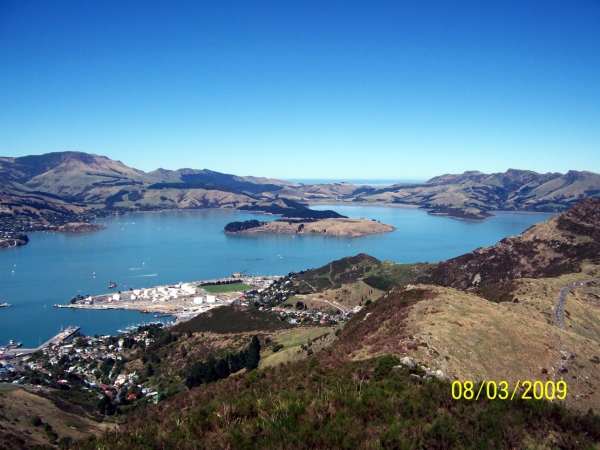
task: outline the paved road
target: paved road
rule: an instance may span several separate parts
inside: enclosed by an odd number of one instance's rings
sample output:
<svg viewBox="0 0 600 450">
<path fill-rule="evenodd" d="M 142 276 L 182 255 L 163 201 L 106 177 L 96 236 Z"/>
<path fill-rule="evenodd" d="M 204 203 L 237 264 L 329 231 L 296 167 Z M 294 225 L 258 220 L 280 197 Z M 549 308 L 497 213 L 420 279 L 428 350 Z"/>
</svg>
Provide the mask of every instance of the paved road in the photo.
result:
<svg viewBox="0 0 600 450">
<path fill-rule="evenodd" d="M 595 278 L 591 279 L 578 282 L 574 283 L 565 287 L 561 290 L 555 311 L 555 319 L 558 327 L 563 330 L 566 330 L 566 327 L 564 323 L 564 319 L 563 314 L 564 306 L 566 302 L 566 294 L 573 289 L 577 287 L 582 286 L 589 283 L 600 280 L 600 278 Z"/>
</svg>

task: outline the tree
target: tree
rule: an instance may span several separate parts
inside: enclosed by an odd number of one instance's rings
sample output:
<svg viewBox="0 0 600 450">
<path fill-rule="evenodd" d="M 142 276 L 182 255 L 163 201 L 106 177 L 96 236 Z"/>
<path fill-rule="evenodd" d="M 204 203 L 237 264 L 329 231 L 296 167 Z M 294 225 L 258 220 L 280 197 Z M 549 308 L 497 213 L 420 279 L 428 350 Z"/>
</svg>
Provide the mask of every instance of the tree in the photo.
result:
<svg viewBox="0 0 600 450">
<path fill-rule="evenodd" d="M 204 383 L 210 383 L 217 380 L 216 362 L 215 358 L 211 356 L 207 360 L 204 366 L 204 371 L 203 375 Z"/>
<path fill-rule="evenodd" d="M 233 373 L 237 372 L 245 367 L 245 351 L 242 351 L 237 354 L 232 354 L 229 356 L 230 372 Z"/>
<path fill-rule="evenodd" d="M 254 335 L 250 345 L 247 352 L 246 363 L 246 370 L 249 372 L 257 368 L 258 368 L 258 364 L 260 359 L 260 343 L 256 335 Z"/>
<path fill-rule="evenodd" d="M 230 374 L 229 364 L 228 364 L 226 359 L 219 359 L 216 365 L 216 372 L 218 379 L 222 379 L 227 378 Z"/>
<path fill-rule="evenodd" d="M 186 379 L 186 385 L 190 388 L 194 388 L 192 387 L 198 386 L 203 383 L 204 379 L 203 379 L 205 368 L 203 363 L 199 362 L 199 363 L 194 364 L 190 376 Z"/>
</svg>

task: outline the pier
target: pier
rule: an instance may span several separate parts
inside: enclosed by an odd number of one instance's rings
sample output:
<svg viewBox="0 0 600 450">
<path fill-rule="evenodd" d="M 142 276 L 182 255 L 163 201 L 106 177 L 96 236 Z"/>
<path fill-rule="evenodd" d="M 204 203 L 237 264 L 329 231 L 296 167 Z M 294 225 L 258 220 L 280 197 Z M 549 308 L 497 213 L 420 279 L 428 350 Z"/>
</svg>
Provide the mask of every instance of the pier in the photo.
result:
<svg viewBox="0 0 600 450">
<path fill-rule="evenodd" d="M 27 355 L 46 348 L 51 345 L 58 344 L 71 336 L 82 327 L 76 326 L 69 326 L 53 337 L 38 347 L 33 349 L 27 348 L 18 348 L 9 350 L 5 352 L 5 356 L 14 356 L 18 354 Z"/>
</svg>

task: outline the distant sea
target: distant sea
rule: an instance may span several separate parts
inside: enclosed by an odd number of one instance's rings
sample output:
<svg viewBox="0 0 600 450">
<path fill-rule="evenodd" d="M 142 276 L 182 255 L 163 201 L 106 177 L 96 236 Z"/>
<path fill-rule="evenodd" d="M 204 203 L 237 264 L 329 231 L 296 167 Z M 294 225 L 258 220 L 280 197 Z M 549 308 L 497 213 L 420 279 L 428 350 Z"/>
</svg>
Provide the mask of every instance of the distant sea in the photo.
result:
<svg viewBox="0 0 600 450">
<path fill-rule="evenodd" d="M 110 280 L 116 282 L 120 290 L 223 277 L 242 271 L 254 275 L 283 275 L 289 272 L 318 267 L 334 260 L 363 252 L 380 259 L 405 263 L 448 259 L 473 250 L 478 247 L 491 245 L 505 237 L 520 233 L 533 224 L 550 218 L 551 214 L 500 213 L 484 222 L 470 222 L 429 215 L 425 211 L 412 208 L 376 206 L 322 205 L 314 209 L 333 209 L 347 216 L 378 220 L 398 227 L 394 232 L 355 238 L 342 238 L 307 235 L 225 235 L 222 230 L 228 222 L 255 219 L 269 221 L 278 218 L 268 215 L 228 210 L 189 210 L 137 213 L 100 220 L 108 228 L 96 232 L 80 234 L 31 233 L 29 243 L 22 247 L 0 250 L 0 302 L 8 302 L 14 306 L 0 309 L 0 346 L 12 339 L 23 342 L 25 347 L 34 347 L 58 333 L 62 326 L 79 325 L 84 334 L 114 334 L 119 329 L 157 319 L 134 311 L 96 311 L 52 308 L 54 304 L 66 304 L 76 295 L 107 293 Z"/>
<path fill-rule="evenodd" d="M 371 179 L 288 179 L 285 181 L 289 181 L 297 183 L 312 184 L 328 184 L 345 182 L 359 186 L 366 185 L 376 187 L 381 187 L 404 183 L 409 184 L 421 183 L 427 180 L 413 180 L 391 179 L 379 179 L 375 180 Z"/>
</svg>

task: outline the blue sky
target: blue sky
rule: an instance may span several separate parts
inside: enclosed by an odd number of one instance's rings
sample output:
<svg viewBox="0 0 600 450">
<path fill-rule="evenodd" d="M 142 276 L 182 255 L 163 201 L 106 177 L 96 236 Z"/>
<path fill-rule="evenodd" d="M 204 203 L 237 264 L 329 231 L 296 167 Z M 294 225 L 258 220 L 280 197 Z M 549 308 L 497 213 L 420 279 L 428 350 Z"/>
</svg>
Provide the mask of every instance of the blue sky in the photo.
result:
<svg viewBox="0 0 600 450">
<path fill-rule="evenodd" d="M 539 171 L 600 170 L 600 3 L 596 1 L 487 1 L 469 2 L 339 1 L 242 1 L 161 2 L 145 1 L 4 1 L 0 2 L 0 156 L 14 156 L 73 150 L 105 155 L 146 171 L 158 168 L 205 168 L 230 173 L 284 178 L 423 179 L 441 174 L 477 170 L 495 172 L 516 168 Z"/>
</svg>

